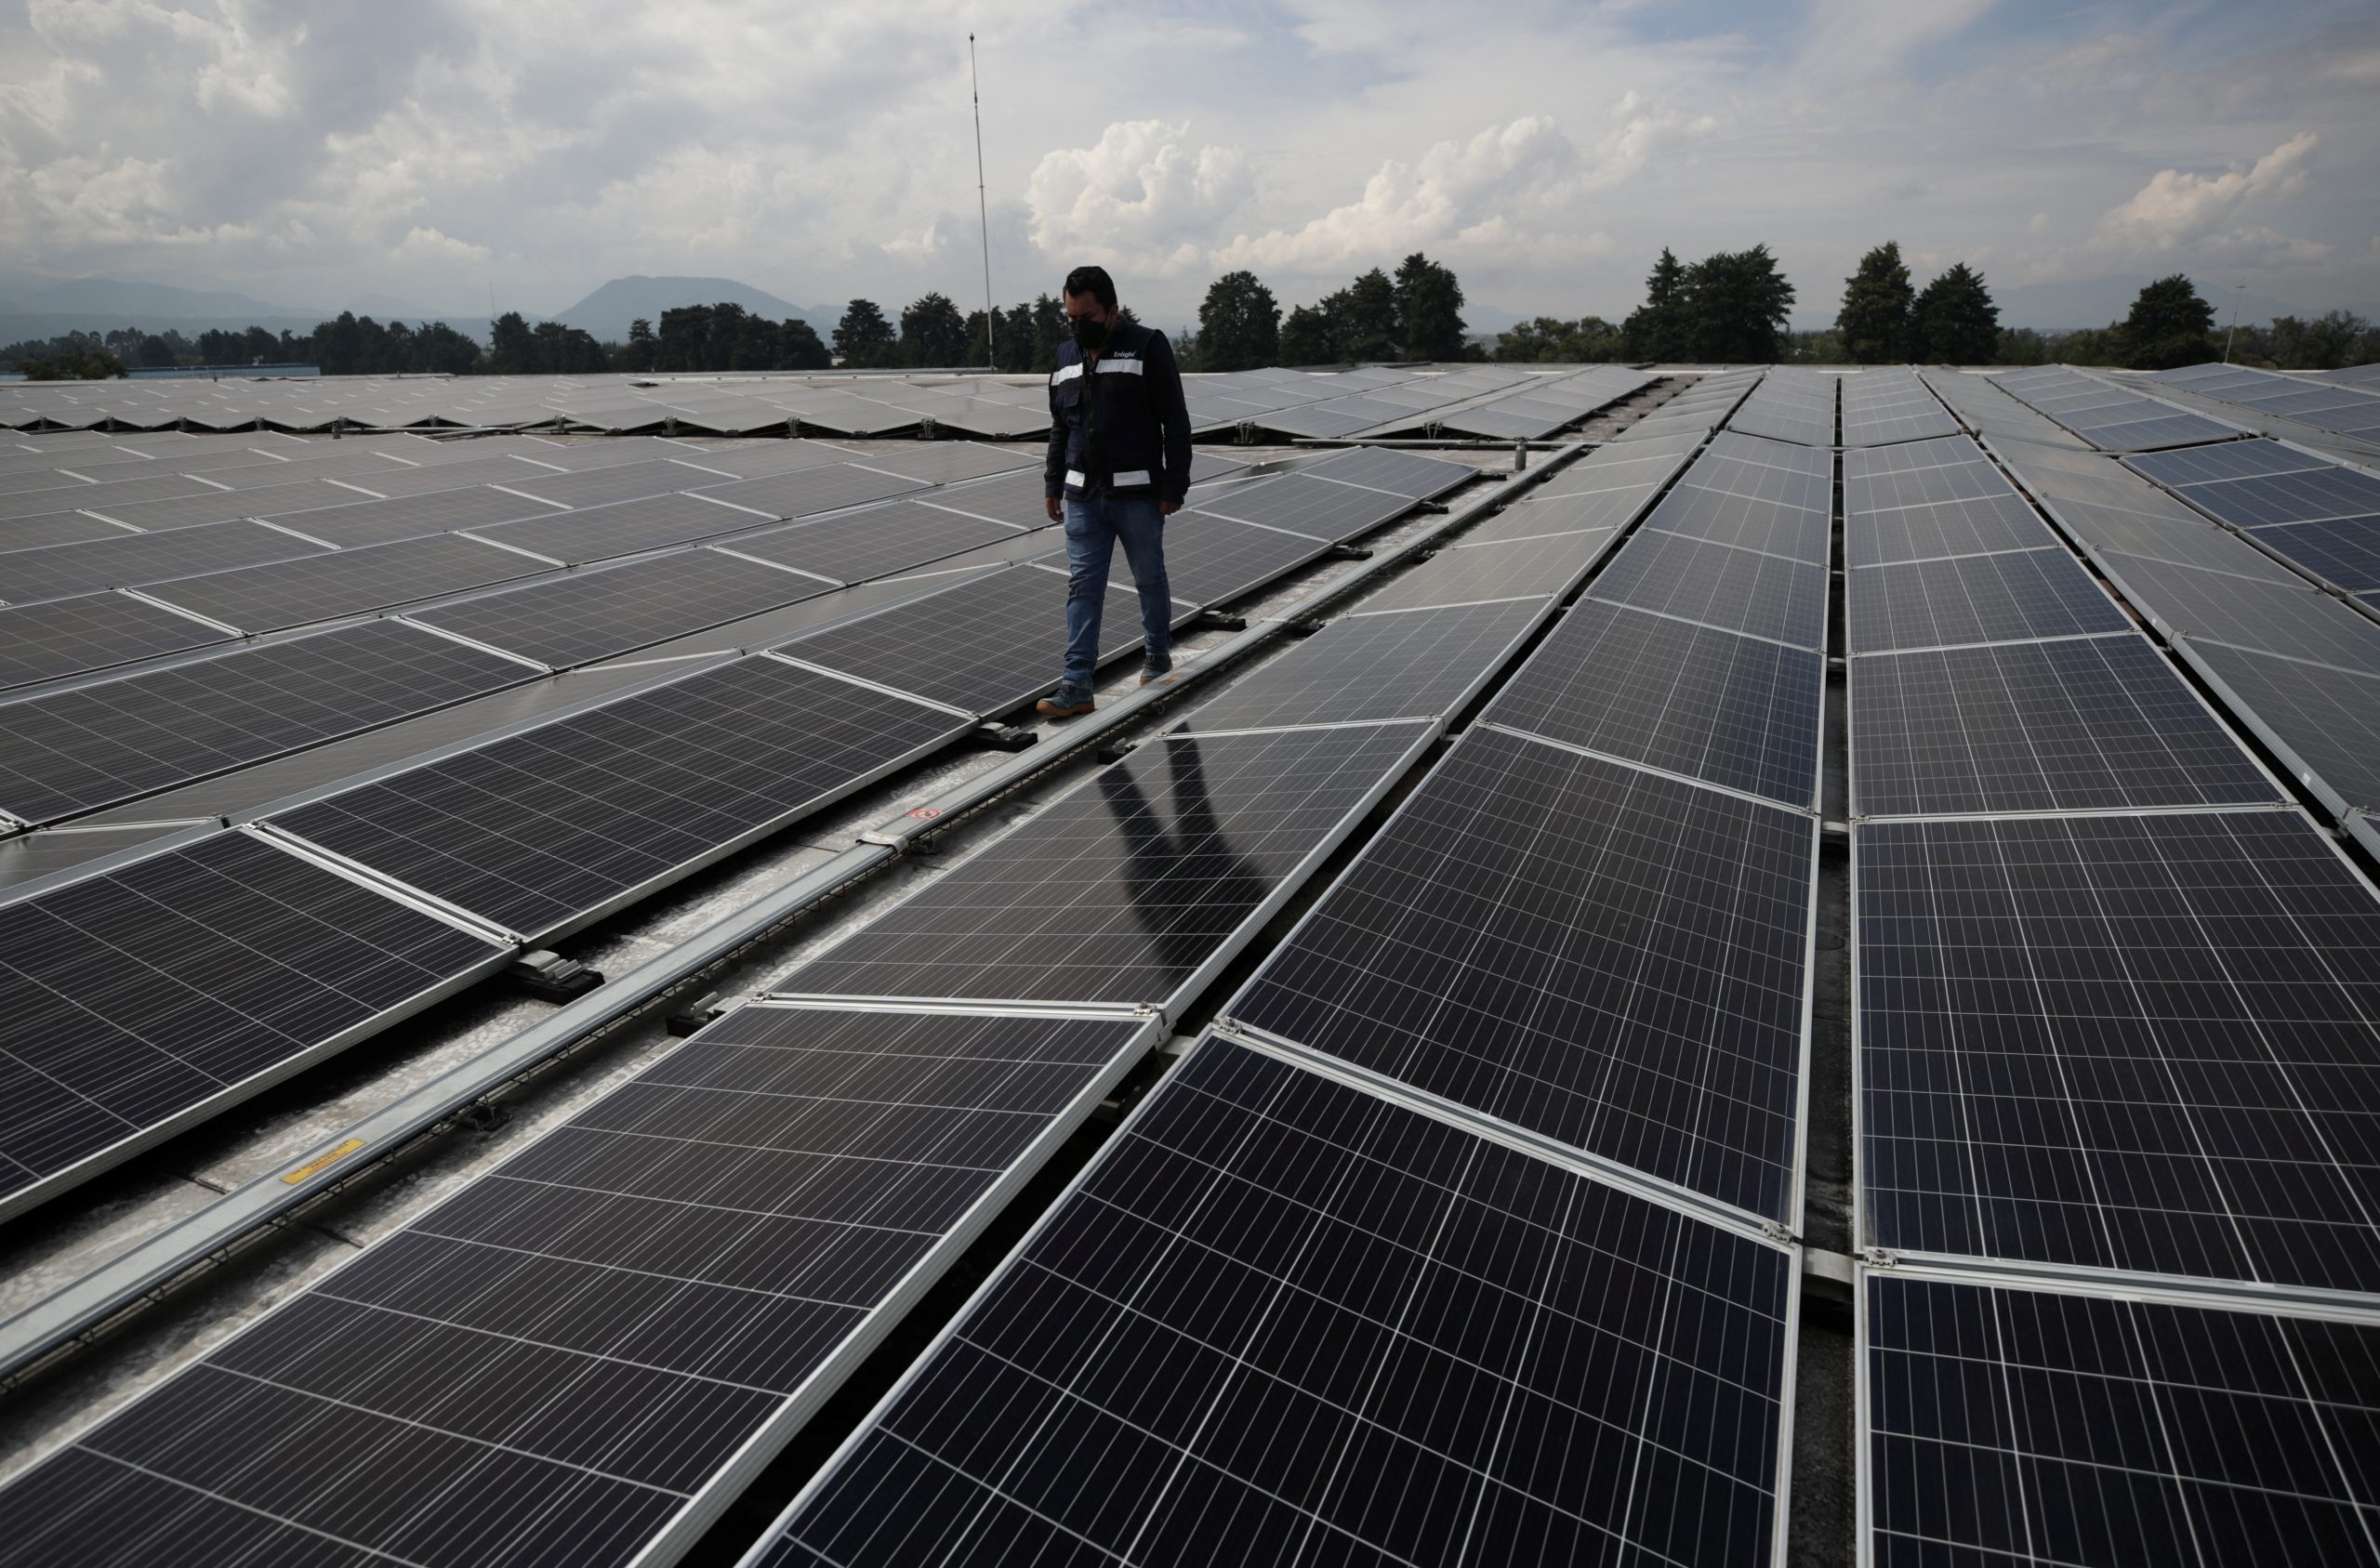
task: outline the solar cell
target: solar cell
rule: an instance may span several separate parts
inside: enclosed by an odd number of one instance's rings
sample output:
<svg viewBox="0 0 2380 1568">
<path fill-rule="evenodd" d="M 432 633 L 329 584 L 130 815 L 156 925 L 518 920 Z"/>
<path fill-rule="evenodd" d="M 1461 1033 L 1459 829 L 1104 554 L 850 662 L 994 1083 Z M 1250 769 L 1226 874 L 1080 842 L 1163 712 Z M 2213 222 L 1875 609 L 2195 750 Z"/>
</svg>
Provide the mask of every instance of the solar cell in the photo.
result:
<svg viewBox="0 0 2380 1568">
<path fill-rule="evenodd" d="M 491 455 L 460 461 L 430 463 L 409 470 L 390 466 L 387 472 L 376 473 L 369 481 L 357 481 L 376 495 L 391 498 L 409 498 L 459 489 L 473 489 L 492 484 L 559 477 L 560 471 L 508 455 Z"/>
<path fill-rule="evenodd" d="M 892 454 L 872 454 L 850 459 L 869 468 L 932 484 L 942 484 L 1024 468 L 1039 469 L 1042 455 L 1038 450 L 1021 447 L 998 447 L 969 442 L 936 442 L 924 444 L 913 451 Z"/>
<path fill-rule="evenodd" d="M 2125 630 L 2131 626 L 2122 612 L 2069 554 L 2054 548 L 1852 568 L 1847 573 L 1846 627 L 1853 653 L 1969 644 Z"/>
<path fill-rule="evenodd" d="M 2250 647 L 2366 673 L 2380 674 L 2380 628 L 2328 594 L 2303 583 L 2271 583 L 2109 552 L 2101 557 L 2105 569 L 2130 600 L 2171 636 L 2187 636 Z"/>
<path fill-rule="evenodd" d="M 793 518 L 864 504 L 926 488 L 923 481 L 847 463 L 832 467 L 815 467 L 706 488 L 712 498 L 775 517 Z"/>
<path fill-rule="evenodd" d="M 1003 712 L 1051 688 L 1062 662 L 1067 578 L 1061 573 L 1026 566 L 992 572 L 945 589 L 798 638 L 780 646 L 788 656 L 985 716 Z M 1129 586 L 1111 580 L 1103 626 L 1103 661 L 1112 661 L 1137 647 L 1141 639 L 1139 598 Z"/>
<path fill-rule="evenodd" d="M 118 507 L 172 497 L 222 497 L 226 493 L 221 487 L 171 472 L 99 484 L 61 478 L 58 483 L 0 495 L 0 520 L 65 510 L 89 509 L 110 516 Z"/>
<path fill-rule="evenodd" d="M 1795 1206 L 1794 1170 L 1816 825 L 1809 817 L 1498 730 L 1474 727 L 1412 796 L 1227 1010 L 1241 1021 L 1755 1214 L 1785 1219 Z"/>
<path fill-rule="evenodd" d="M 1170 594 L 1183 605 L 1215 604 L 1236 598 L 1315 558 L 1329 547 L 1309 535 L 1240 522 L 1187 508 L 1165 520 L 1164 552 Z M 1052 563 L 1064 566 L 1064 551 L 1056 552 Z"/>
<path fill-rule="evenodd" d="M 1793 1256 L 1229 1042 L 1209 1038 L 1146 1105 L 836 1461 L 772 1529 L 761 1563 L 1273 1562 L 1645 1561 L 1733 1565 L 1769 1561 L 1778 1548 Z"/>
<path fill-rule="evenodd" d="M 535 474 L 504 481 L 504 489 L 568 507 L 591 507 L 636 500 L 693 489 L 737 482 L 732 477 L 681 461 L 660 459 L 628 463 L 559 474 Z"/>
<path fill-rule="evenodd" d="M 364 497 L 360 490 L 322 480 L 308 480 L 289 483 L 238 491 L 207 490 L 205 494 L 125 505 L 84 499 L 84 509 L 93 510 L 125 525 L 149 531 L 176 531 L 196 525 L 273 517 L 345 503 Z"/>
<path fill-rule="evenodd" d="M 0 704 L 0 808 L 31 824 L 60 819 L 434 708 L 529 679 L 533 672 L 518 663 L 396 621 L 372 621 L 294 639 L 237 648 L 214 656 Z"/>
<path fill-rule="evenodd" d="M 442 534 L 172 581 L 146 589 L 154 598 L 249 633 L 261 633 L 466 590 L 551 570 L 547 563 L 458 534 Z"/>
<path fill-rule="evenodd" d="M 126 537 L 128 530 L 81 512 L 62 511 L 18 517 L 0 520 L 0 553 L 99 539 Z M 10 563 L 0 560 L 0 569 Z"/>
<path fill-rule="evenodd" d="M 572 565 L 698 540 L 768 524 L 774 518 L 709 500 L 694 493 L 677 493 L 549 514 L 479 530 L 482 537 Z M 612 475 L 625 470 L 598 470 Z"/>
<path fill-rule="evenodd" d="M 697 549 L 564 574 L 416 613 L 412 618 L 559 668 L 628 652 L 831 591 L 832 583 L 710 550 Z"/>
<path fill-rule="evenodd" d="M 1201 509 L 1246 522 L 1289 530 L 1329 541 L 1341 541 L 1366 532 L 1409 508 L 1412 503 L 1406 497 L 1299 472 L 1264 479 L 1200 501 Z"/>
<path fill-rule="evenodd" d="M 324 553 L 321 545 L 259 523 L 241 521 L 152 534 L 137 534 L 10 552 L 0 558 L 0 597 L 15 605 L 84 594 L 109 587 L 140 586 L 204 573 Z"/>
<path fill-rule="evenodd" d="M 1365 447 L 1335 452 L 1301 470 L 1315 475 L 1395 494 L 1415 500 L 1430 499 L 1446 494 L 1479 477 L 1480 470 L 1471 465 L 1413 452 L 1374 447 Z"/>
<path fill-rule="evenodd" d="M 8 1212 L 152 1143 L 171 1127 L 260 1087 L 375 1021 L 419 1005 L 505 955 L 506 950 L 242 833 L 226 833 L 0 906 L 0 1004 L 12 1022 L 0 1049 L 0 1213 Z"/>
<path fill-rule="evenodd" d="M 1831 519 L 1827 508 L 1805 509 L 1775 501 L 1699 486 L 1694 481 L 1708 471 L 1707 458 L 1658 505 L 1645 523 L 1649 530 L 1710 540 L 1823 565 L 1830 557 Z"/>
<path fill-rule="evenodd" d="M 603 1568 L 677 1557 L 874 1344 L 870 1315 L 929 1284 L 1147 1045 L 1142 1020 L 861 1012 L 761 1006 L 741 1008 L 0 1493 L 19 1541 L 73 1540 L 78 1562 L 135 1563 L 201 1542 L 226 1559 L 504 1562 L 511 1568 Z"/>
<path fill-rule="evenodd" d="M 2380 586 L 2380 515 L 2264 528 L 2254 531 L 2254 541 L 2330 584 L 2349 592 L 2363 593 Z"/>
<path fill-rule="evenodd" d="M 1880 511 L 1846 510 L 1845 557 L 1853 566 L 2049 547 L 2059 542 L 2032 508 L 2013 493 L 1995 497 L 1909 506 Z"/>
<path fill-rule="evenodd" d="M 853 461 L 861 455 L 850 449 L 807 440 L 781 439 L 740 447 L 706 449 L 691 460 L 745 480 Z"/>
<path fill-rule="evenodd" d="M 1289 890 L 1303 866 L 1337 842 L 1405 770 L 1433 732 L 1423 724 L 1389 724 L 1216 735 L 1171 735 L 1134 751 L 784 979 L 782 991 L 854 995 L 1050 999 L 1159 1004 L 1199 981 Z"/>
<path fill-rule="evenodd" d="M 904 498 L 844 514 L 735 540 L 723 547 L 741 554 L 848 583 L 869 580 L 943 559 L 983 545 L 1018 537 L 1015 528 Z"/>
<path fill-rule="evenodd" d="M 2270 441 L 2259 440 L 2229 442 L 2152 454 L 2130 455 L 2122 459 L 2124 466 L 2160 482 L 2176 486 L 2321 468 L 2326 466 L 2325 460 Z"/>
<path fill-rule="evenodd" d="M 1399 576 L 1362 601 L 1366 612 L 1411 609 L 1519 598 L 1540 599 L 1567 592 L 1610 548 L 1618 534 L 1612 530 L 1586 530 L 1530 538 L 1453 547 Z"/>
<path fill-rule="evenodd" d="M 930 504 L 1023 528 L 1036 529 L 1051 525 L 1045 509 L 1044 481 L 1039 472 L 1030 470 L 935 490 L 925 499 Z"/>
<path fill-rule="evenodd" d="M 2380 1021 L 2380 900 L 2298 811 L 2253 811 L 1858 824 L 1858 1047 L 1868 1239 L 1895 1249 L 2356 1290 L 2380 1285 L 2380 1059 L 2368 1047 Z"/>
<path fill-rule="evenodd" d="M 1822 566 L 1672 534 L 1647 532 L 1635 536 L 1592 586 L 1593 597 L 1812 649 L 1823 645 L 1828 576 Z"/>
<path fill-rule="evenodd" d="M 1815 802 L 1825 663 L 1818 653 L 1590 600 L 1572 608 L 1483 715 L 1488 721 L 1806 808 Z"/>
<path fill-rule="evenodd" d="M 1559 534 L 1624 528 L 1643 511 L 1658 483 L 1646 483 L 1605 491 L 1523 499 L 1464 532 L 1463 544 L 1486 544 Z"/>
<path fill-rule="evenodd" d="M 226 639 L 226 632 L 124 593 L 102 593 L 0 610 L 0 689 L 84 673 Z"/>
<path fill-rule="evenodd" d="M 484 527 L 521 519 L 545 517 L 557 511 L 551 505 L 482 484 L 385 500 L 368 500 L 285 515 L 276 520 L 282 526 L 337 547 L 354 547 L 383 544 L 450 530 Z"/>
<path fill-rule="evenodd" d="M 2208 641 L 2194 640 L 2188 645 L 2188 655 L 2228 691 L 2227 703 L 2257 721 L 2294 759 L 2285 758 L 2293 773 L 2312 775 L 2310 782 L 2333 798 L 2334 807 L 2380 808 L 2380 679 Z"/>
<path fill-rule="evenodd" d="M 2105 1297 L 1872 1272 L 1863 1282 L 1869 1545 L 1878 1568 L 1978 1560 L 2020 1566 L 2100 1562 L 2320 1562 L 2368 1557 L 2379 1499 L 2365 1457 L 2380 1410 L 2380 1325 L 2299 1311 L 2268 1312 L 2131 1297 Z"/>
<path fill-rule="evenodd" d="M 2179 490 L 2184 498 L 2224 521 L 2243 527 L 2370 515 L 2380 511 L 2380 477 L 2335 466 L 2327 469 L 2188 485 Z"/>
<path fill-rule="evenodd" d="M 739 660 L 273 816 L 276 826 L 521 933 L 550 937 L 564 922 L 576 922 L 872 779 L 971 728 L 952 713 L 763 656 Z"/>
<path fill-rule="evenodd" d="M 1864 816 L 1990 811 L 2095 810 L 2278 801 L 2280 794 L 2158 652 L 2136 633 L 2106 637 L 1876 656 L 1855 661 L 1850 673 L 1857 810 Z"/>
<path fill-rule="evenodd" d="M 1481 686 L 1548 610 L 1546 599 L 1527 599 L 1342 617 L 1201 705 L 1180 728 L 1203 731 L 1441 716 L 1454 712 Z"/>
</svg>

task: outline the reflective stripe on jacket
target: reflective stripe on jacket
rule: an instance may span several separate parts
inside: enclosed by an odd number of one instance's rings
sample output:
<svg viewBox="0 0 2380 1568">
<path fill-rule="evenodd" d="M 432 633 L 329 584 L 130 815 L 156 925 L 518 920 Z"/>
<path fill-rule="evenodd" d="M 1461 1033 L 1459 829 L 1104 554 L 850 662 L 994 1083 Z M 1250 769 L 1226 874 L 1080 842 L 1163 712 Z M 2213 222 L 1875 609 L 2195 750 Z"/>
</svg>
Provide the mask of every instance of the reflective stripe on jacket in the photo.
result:
<svg viewBox="0 0 2380 1568">
<path fill-rule="evenodd" d="M 1190 425 L 1178 366 L 1162 333 L 1139 324 L 1118 324 L 1096 361 L 1087 365 L 1074 342 L 1063 343 L 1048 386 L 1051 426 L 1044 474 L 1046 496 L 1080 496 L 1098 491 L 1122 497 L 1145 496 L 1179 503 L 1186 494 L 1191 455 Z"/>
</svg>

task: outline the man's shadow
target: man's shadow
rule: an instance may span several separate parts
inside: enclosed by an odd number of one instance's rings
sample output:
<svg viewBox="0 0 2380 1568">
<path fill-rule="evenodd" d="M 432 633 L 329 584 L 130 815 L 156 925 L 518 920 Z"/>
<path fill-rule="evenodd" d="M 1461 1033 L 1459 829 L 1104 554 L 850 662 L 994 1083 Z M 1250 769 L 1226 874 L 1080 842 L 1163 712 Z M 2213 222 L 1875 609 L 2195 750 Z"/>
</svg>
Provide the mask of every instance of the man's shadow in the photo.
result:
<svg viewBox="0 0 2380 1568">
<path fill-rule="evenodd" d="M 1144 792 L 1130 764 L 1111 769 L 1100 777 L 1100 790 L 1128 846 L 1120 880 L 1138 921 L 1153 940 L 1153 962 L 1184 974 L 1198 967 L 1272 890 L 1276 879 L 1232 848 L 1218 819 L 1206 776 L 1202 744 L 1194 738 L 1157 742 L 1167 752 L 1172 822 L 1169 827 Z"/>
</svg>

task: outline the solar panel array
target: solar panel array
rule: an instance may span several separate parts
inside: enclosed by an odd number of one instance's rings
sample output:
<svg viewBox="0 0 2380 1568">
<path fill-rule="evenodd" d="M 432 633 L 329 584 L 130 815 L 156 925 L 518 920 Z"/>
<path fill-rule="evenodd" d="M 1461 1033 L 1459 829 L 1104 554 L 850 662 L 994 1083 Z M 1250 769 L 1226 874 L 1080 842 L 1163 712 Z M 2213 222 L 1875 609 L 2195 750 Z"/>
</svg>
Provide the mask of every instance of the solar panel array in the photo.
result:
<svg viewBox="0 0 2380 1568">
<path fill-rule="evenodd" d="M 1847 447 L 1867 447 L 1950 436 L 1958 432 L 1958 425 L 1914 371 L 1904 369 L 1869 371 L 1842 381 L 1842 443 Z"/>
<path fill-rule="evenodd" d="M 1949 536 L 2003 552 L 1950 560 L 2058 562 L 2030 580 L 2068 580 L 2072 558 L 1932 516 L 2006 487 L 1982 452 L 1964 437 L 1845 457 L 1845 549 L 1853 564 L 1851 696 L 1859 1242 L 1892 1259 L 1860 1278 L 1863 1548 L 1877 1564 L 1935 1562 L 1964 1554 L 2031 1563 L 2289 1557 L 2294 1541 L 2317 1561 L 2360 1531 L 2361 1481 L 2334 1457 L 2380 1404 L 2362 1386 L 2380 1330 L 2285 1305 L 2287 1297 L 2380 1287 L 2380 899 L 2145 637 L 2123 625 L 2040 631 L 1978 608 L 1963 618 L 1997 630 L 1962 646 L 1911 651 L 1860 633 L 1861 576 L 1898 570 L 1871 562 Z M 2070 477 L 2086 541 L 2103 515 L 2132 535 L 2181 524 L 2108 483 L 2111 461 L 2013 441 L 1995 449 L 2043 494 Z"/>
<path fill-rule="evenodd" d="M 2368 443 L 2380 441 L 2380 383 L 2357 384 L 2350 372 L 2329 381 L 2234 365 L 2209 363 L 2157 373 L 2148 379 L 2161 386 L 2214 400 L 2234 411 L 2242 421 L 2260 428 L 2279 421 Z"/>
<path fill-rule="evenodd" d="M 2101 451 L 2135 452 L 2221 440 L 2237 433 L 2235 428 L 2152 397 L 2062 366 L 2042 366 L 2002 374 L 1994 378 L 2003 389 Z"/>
<path fill-rule="evenodd" d="M 1829 449 L 1836 442 L 1836 404 L 1841 376 L 1788 367 L 1772 370 L 1757 383 L 1728 421 L 1728 428 L 1747 435 Z"/>
</svg>

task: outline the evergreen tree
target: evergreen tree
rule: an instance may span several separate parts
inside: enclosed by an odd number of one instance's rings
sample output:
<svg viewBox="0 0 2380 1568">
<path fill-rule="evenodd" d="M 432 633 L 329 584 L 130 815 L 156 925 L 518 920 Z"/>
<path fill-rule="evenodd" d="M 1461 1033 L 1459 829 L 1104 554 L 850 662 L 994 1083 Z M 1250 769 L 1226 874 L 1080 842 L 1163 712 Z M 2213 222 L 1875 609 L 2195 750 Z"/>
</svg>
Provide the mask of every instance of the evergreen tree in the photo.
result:
<svg viewBox="0 0 2380 1568">
<path fill-rule="evenodd" d="M 1911 359 L 1911 311 L 1915 301 L 1910 275 L 1897 242 L 1888 242 L 1867 252 L 1845 286 L 1836 323 L 1845 354 L 1854 362 L 1867 364 L 1905 362 Z"/>
<path fill-rule="evenodd" d="M 1466 356 L 1464 323 L 1461 312 L 1465 297 L 1453 270 L 1417 252 L 1403 260 L 1395 277 L 1395 290 L 1398 322 L 1397 336 L 1404 357 L 1430 361 L 1459 361 Z"/>
<path fill-rule="evenodd" d="M 1348 288 L 1326 297 L 1321 307 L 1333 322 L 1332 339 L 1339 360 L 1358 362 L 1395 360 L 1405 357 L 1398 341 L 1399 313 L 1395 284 L 1384 271 L 1376 268 L 1355 279 Z"/>
<path fill-rule="evenodd" d="M 1032 309 L 1033 349 L 1031 362 L 1033 370 L 1046 374 L 1054 371 L 1060 348 L 1069 336 L 1063 302 L 1054 296 L 1041 295 L 1037 296 Z"/>
<path fill-rule="evenodd" d="M 1788 317 L 1796 294 L 1792 286 L 1777 270 L 1775 260 L 1764 243 L 1739 253 L 1717 253 L 1686 270 L 1681 289 L 1690 356 L 1699 362 L 1775 362 L 1780 357 Z"/>
<path fill-rule="evenodd" d="M 1302 305 L 1290 310 L 1278 335 L 1277 362 L 1286 366 L 1312 366 L 1337 362 L 1339 357 L 1334 347 L 1330 320 L 1321 308 Z"/>
<path fill-rule="evenodd" d="M 902 310 L 898 358 L 905 365 L 944 367 L 962 365 L 969 362 L 967 322 L 953 301 L 939 292 L 930 292 Z"/>
<path fill-rule="evenodd" d="M 1238 270 L 1224 274 L 1210 284 L 1200 309 L 1197 339 L 1197 365 L 1201 371 L 1226 372 L 1271 366 L 1277 362 L 1280 311 L 1273 293 L 1250 271 Z"/>
<path fill-rule="evenodd" d="M 1621 328 L 1628 358 L 1659 362 L 1683 362 L 1691 353 L 1691 336 L 1686 310 L 1686 270 L 1665 246 L 1646 280 L 1646 302 L 1626 319 Z"/>
<path fill-rule="evenodd" d="M 1573 323 L 1544 316 L 1520 324 L 1500 335 L 1491 357 L 1499 361 L 1515 362 L 1567 363 L 1608 362 L 1621 359 L 1624 348 L 1622 331 L 1600 317 L 1589 316 Z"/>
<path fill-rule="evenodd" d="M 1962 261 L 1937 276 L 1918 295 L 1912 315 L 1911 358 L 1932 362 L 1956 364 L 1986 364 L 1999 362 L 2003 336 L 1998 325 L 1998 308 L 1988 291 L 1983 277 Z"/>
<path fill-rule="evenodd" d="M 2118 351 L 2126 366 L 2137 369 L 2166 369 L 2203 362 L 2219 357 L 2209 339 L 2214 324 L 2214 311 L 2186 275 L 2177 273 L 2151 282 L 2140 291 L 2125 321 L 2114 328 Z"/>
<path fill-rule="evenodd" d="M 873 367 L 889 363 L 897 344 L 896 332 L 879 306 L 866 298 L 853 298 L 832 333 L 833 350 L 846 367 Z"/>
</svg>

